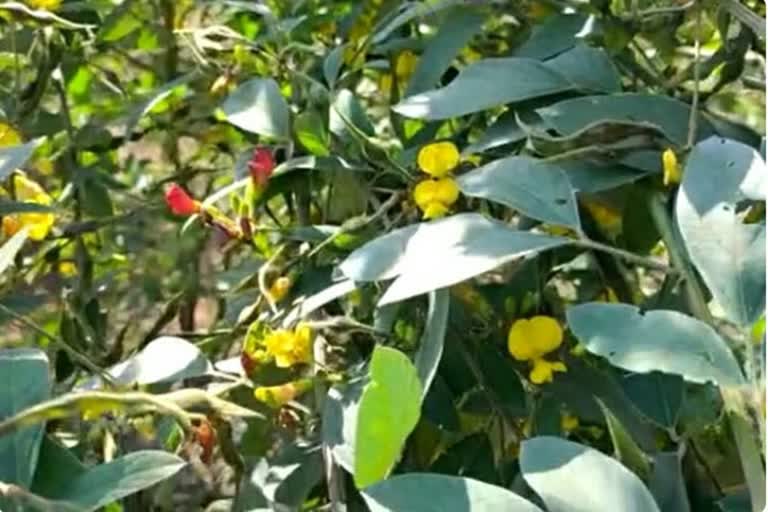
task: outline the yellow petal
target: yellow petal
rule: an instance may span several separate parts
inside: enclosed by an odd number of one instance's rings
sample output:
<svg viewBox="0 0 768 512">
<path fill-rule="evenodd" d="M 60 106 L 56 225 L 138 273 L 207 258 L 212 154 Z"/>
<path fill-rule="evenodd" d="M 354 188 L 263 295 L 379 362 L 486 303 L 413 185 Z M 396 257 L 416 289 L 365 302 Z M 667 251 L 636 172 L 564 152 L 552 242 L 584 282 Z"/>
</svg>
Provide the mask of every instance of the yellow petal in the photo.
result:
<svg viewBox="0 0 768 512">
<path fill-rule="evenodd" d="M 270 296 L 274 302 L 279 302 L 286 296 L 293 284 L 291 278 L 283 276 L 276 279 L 273 283 L 268 292 Z"/>
<path fill-rule="evenodd" d="M 440 218 L 444 216 L 449 212 L 449 208 L 445 205 L 439 202 L 434 202 L 428 204 L 424 210 L 423 219 L 436 219 Z"/>
<path fill-rule="evenodd" d="M 677 159 L 676 155 L 672 149 L 668 148 L 662 153 L 663 171 L 663 183 L 667 186 L 680 183 L 682 178 L 682 170 Z"/>
<path fill-rule="evenodd" d="M 447 206 L 449 206 L 456 202 L 459 196 L 459 188 L 455 181 L 451 178 L 445 177 L 447 178 L 442 178 L 436 181 L 435 199 Z"/>
<path fill-rule="evenodd" d="M 621 213 L 618 209 L 594 200 L 581 199 L 581 203 L 589 212 L 599 227 L 609 235 L 613 237 L 622 232 L 622 218 Z"/>
<path fill-rule="evenodd" d="M 437 199 L 438 185 L 436 180 L 428 179 L 417 184 L 413 191 L 413 198 L 417 205 L 423 210 L 431 203 L 435 202 Z"/>
<path fill-rule="evenodd" d="M 4 147 L 18 145 L 22 143 L 22 139 L 20 134 L 10 125 L 6 123 L 0 121 L 0 147 Z"/>
<path fill-rule="evenodd" d="M 398 55 L 396 60 L 395 73 L 399 79 L 406 79 L 412 75 L 415 70 L 418 63 L 418 58 L 411 50 L 405 50 Z"/>
<path fill-rule="evenodd" d="M 561 415 L 561 430 L 564 432 L 569 433 L 578 428 L 579 426 L 579 418 L 566 412 Z"/>
<path fill-rule="evenodd" d="M 460 155 L 456 146 L 450 142 L 440 142 L 430 144 L 420 149 L 417 160 L 419 166 L 422 171 L 435 177 L 440 178 L 445 176 L 451 172 L 458 164 L 460 159 Z"/>
<path fill-rule="evenodd" d="M 26 0 L 27 4 L 34 9 L 39 10 L 55 11 L 59 8 L 62 2 L 61 0 Z"/>
<path fill-rule="evenodd" d="M 531 382 L 538 385 L 553 381 L 554 373 L 557 372 L 566 372 L 567 370 L 565 364 L 559 361 L 555 362 L 550 362 L 544 359 L 540 358 L 534 360 L 532 369 L 529 375 Z"/>
<path fill-rule="evenodd" d="M 535 316 L 530 319 L 529 327 L 532 341 L 540 352 L 547 353 L 556 349 L 561 345 L 563 338 L 563 331 L 558 321 L 552 317 L 544 316 Z"/>
<path fill-rule="evenodd" d="M 529 341 L 528 326 L 529 321 L 526 319 L 521 319 L 514 322 L 510 329 L 508 334 L 507 347 L 511 356 L 520 361 L 525 361 L 533 358 L 535 354 L 533 346 Z"/>
</svg>

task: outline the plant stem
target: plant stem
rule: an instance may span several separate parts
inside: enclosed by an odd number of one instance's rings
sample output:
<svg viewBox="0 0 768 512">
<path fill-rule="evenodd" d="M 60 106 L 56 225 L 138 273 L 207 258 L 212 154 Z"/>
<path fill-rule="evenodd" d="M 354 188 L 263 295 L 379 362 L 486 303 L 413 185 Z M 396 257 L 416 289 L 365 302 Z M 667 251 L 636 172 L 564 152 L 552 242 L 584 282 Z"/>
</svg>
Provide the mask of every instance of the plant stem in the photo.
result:
<svg viewBox="0 0 768 512">
<path fill-rule="evenodd" d="M 700 62 L 701 44 L 699 38 L 699 33 L 701 29 L 701 16 L 702 18 L 701 7 L 696 14 L 695 27 L 694 60 L 693 64 L 694 82 L 694 88 L 688 127 L 687 144 L 688 149 L 692 148 L 696 139 L 699 101 L 700 69 Z"/>
<path fill-rule="evenodd" d="M 765 506 L 765 472 L 761 455 L 761 446 L 756 441 L 747 406 L 744 402 L 741 389 L 719 388 L 733 435 L 750 495 L 752 512 L 761 512 Z M 703 291 L 694 273 L 685 256 L 685 248 L 676 233 L 666 210 L 664 198 L 660 192 L 651 196 L 650 203 L 651 214 L 664 241 L 674 266 L 682 272 L 685 279 L 685 290 L 691 312 L 698 319 L 712 325 L 713 320 L 705 299 Z"/>
<path fill-rule="evenodd" d="M 599 251 L 611 254 L 621 259 L 638 265 L 668 273 L 677 273 L 674 269 L 662 262 L 621 249 L 586 238 L 582 238 L 574 241 L 575 245 L 585 248 Z"/>
<path fill-rule="evenodd" d="M 707 304 L 704 293 L 694 272 L 687 259 L 685 250 L 674 229 L 666 208 L 666 201 L 664 196 L 661 192 L 652 194 L 649 200 L 650 213 L 666 247 L 673 267 L 677 269 L 684 277 L 684 290 L 692 315 L 712 325 L 712 317 Z"/>
</svg>

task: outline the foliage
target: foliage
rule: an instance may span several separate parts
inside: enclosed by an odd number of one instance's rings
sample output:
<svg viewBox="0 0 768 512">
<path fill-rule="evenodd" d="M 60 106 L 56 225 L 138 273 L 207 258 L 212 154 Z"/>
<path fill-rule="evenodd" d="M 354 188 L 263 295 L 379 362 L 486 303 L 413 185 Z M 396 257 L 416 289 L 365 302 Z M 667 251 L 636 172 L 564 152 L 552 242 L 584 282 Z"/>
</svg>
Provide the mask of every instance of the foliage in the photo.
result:
<svg viewBox="0 0 768 512">
<path fill-rule="evenodd" d="M 290 510 L 455 512 L 516 511 L 757 512 L 765 506 L 764 431 L 765 193 L 764 4 L 755 0 L 625 0 L 363 1 L 28 0 L 0 3 L 0 323 L 0 510 Z"/>
</svg>

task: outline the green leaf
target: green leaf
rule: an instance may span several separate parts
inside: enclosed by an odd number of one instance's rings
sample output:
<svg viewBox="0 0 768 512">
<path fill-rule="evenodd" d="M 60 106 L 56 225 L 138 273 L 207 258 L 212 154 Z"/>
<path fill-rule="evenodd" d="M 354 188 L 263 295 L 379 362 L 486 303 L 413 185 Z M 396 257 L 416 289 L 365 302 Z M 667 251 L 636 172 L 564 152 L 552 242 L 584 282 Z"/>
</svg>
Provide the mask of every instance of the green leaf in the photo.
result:
<svg viewBox="0 0 768 512">
<path fill-rule="evenodd" d="M 329 126 L 331 132 L 340 137 L 347 137 L 349 134 L 349 129 L 345 123 L 344 118 L 350 121 L 352 125 L 369 137 L 375 135 L 374 127 L 364 109 L 355 95 L 347 89 L 343 89 L 338 91 L 329 112 Z"/>
<path fill-rule="evenodd" d="M 297 139 L 305 149 L 314 155 L 324 157 L 330 155 L 329 142 L 329 137 L 324 125 L 322 119 L 318 113 L 312 110 L 308 110 L 298 115 L 294 122 L 294 129 Z"/>
<path fill-rule="evenodd" d="M 40 141 L 31 141 L 25 144 L 0 148 L 0 181 L 4 180 L 16 170 L 22 167 L 32 154 L 38 145 Z"/>
<path fill-rule="evenodd" d="M 573 47 L 580 40 L 591 34 L 594 30 L 597 22 L 593 16 L 588 17 L 582 14 L 557 14 L 549 17 L 540 24 L 535 25 L 528 40 L 514 50 L 514 56 L 519 57 L 524 57 L 536 59 L 547 59 L 563 52 Z"/>
<path fill-rule="evenodd" d="M 491 162 L 459 177 L 457 182 L 463 194 L 472 197 L 477 197 L 500 203 L 515 209 L 528 216 L 545 222 L 568 226 L 578 230 L 580 226 L 578 211 L 574 191 L 565 172 L 557 166 L 538 159 L 524 156 L 514 156 Z"/>
<path fill-rule="evenodd" d="M 288 105 L 280 92 L 278 84 L 272 79 L 255 78 L 241 84 L 223 103 L 221 107 L 230 123 L 247 132 L 278 138 L 286 139 L 290 137 L 290 113 Z"/>
<path fill-rule="evenodd" d="M 399 229 L 372 241 L 355 251 L 341 264 L 340 269 L 345 276 L 356 281 L 367 281 L 389 279 L 398 276 L 380 300 L 379 305 L 396 302 L 434 290 L 453 285 L 481 274 L 518 258 L 568 243 L 569 239 L 515 230 L 497 221 L 488 219 L 476 213 L 465 213 L 451 216 L 437 221 L 418 224 Z"/>
<path fill-rule="evenodd" d="M 650 474 L 651 466 L 648 457 L 637 444 L 621 422 L 602 401 L 596 399 L 603 412 L 613 445 L 615 457 L 642 479 L 646 480 Z"/>
<path fill-rule="evenodd" d="M 133 107 L 130 114 L 127 119 L 125 127 L 126 135 L 129 137 L 137 127 L 140 120 L 166 99 L 177 91 L 181 91 L 184 86 L 197 76 L 197 72 L 191 72 L 161 86 L 148 95 L 148 97 Z"/>
<path fill-rule="evenodd" d="M 737 362 L 727 345 L 711 327 L 700 321 L 675 311 L 657 310 L 645 312 L 634 306 L 623 304 L 611 304 L 594 302 L 568 308 L 566 314 L 569 326 L 589 352 L 608 359 L 615 366 L 638 373 L 657 371 L 680 375 L 688 381 L 700 383 L 711 382 L 723 386 L 736 386 L 744 383 L 744 378 Z"/>
<path fill-rule="evenodd" d="M 347 46 L 343 44 L 342 45 L 335 47 L 327 56 L 323 63 L 323 75 L 330 89 L 334 89 L 340 70 L 344 63 L 343 56 Z"/>
<path fill-rule="evenodd" d="M 354 479 L 358 488 L 364 488 L 386 478 L 399 458 L 405 442 L 417 423 L 420 416 L 422 389 L 416 368 L 404 354 L 393 348 L 376 346 L 370 364 L 370 382 L 366 385 L 361 398 L 358 413 L 355 438 Z"/>
<path fill-rule="evenodd" d="M 447 86 L 439 89 L 407 97 L 392 108 L 398 113 L 406 117 L 431 120 L 446 119 L 465 115 L 505 104 L 565 91 L 572 88 L 572 83 L 562 75 L 538 61 L 519 58 L 489 58 L 470 64 Z"/>
<path fill-rule="evenodd" d="M 524 479 L 542 499 L 547 506 L 548 512 L 584 512 L 607 511 L 638 512 L 659 512 L 658 507 L 649 491 L 638 478 L 618 462 L 591 448 L 555 437 L 538 437 L 521 443 L 520 466 Z M 600 482 L 600 486 L 595 486 L 595 482 Z"/>
<path fill-rule="evenodd" d="M 687 512 L 691 510 L 688 498 L 686 484 L 682 471 L 681 462 L 681 454 L 674 452 L 663 452 L 656 455 L 653 461 L 653 473 L 648 483 L 649 488 L 662 512 Z"/>
<path fill-rule="evenodd" d="M 599 121 L 608 120 L 650 124 L 659 128 L 671 141 L 680 146 L 684 146 L 687 142 L 688 122 L 690 115 L 690 106 L 668 96 L 630 93 L 576 98 L 559 102 L 536 111 L 549 125 L 562 135 L 571 135 Z M 714 133 L 713 128 L 703 117 L 699 116 L 698 123 L 699 138 L 704 138 Z M 662 162 L 658 159 L 658 169 Z"/>
<path fill-rule="evenodd" d="M 117 384 L 125 386 L 144 385 L 175 382 L 185 378 L 195 377 L 207 374 L 212 368 L 210 362 L 197 346 L 181 338 L 170 336 L 160 336 L 149 343 L 138 354 L 108 369 L 107 372 Z M 80 389 L 94 389 L 101 386 L 101 379 L 96 376 L 77 386 Z"/>
<path fill-rule="evenodd" d="M 674 428 L 677 422 L 684 399 L 684 381 L 680 376 L 666 374 L 658 372 L 653 372 L 648 374 L 635 374 L 626 376 L 621 382 L 626 394 L 642 414 L 658 425 L 666 429 Z"/>
<path fill-rule="evenodd" d="M 457 5 L 464 5 L 466 0 L 438 0 L 440 1 L 416 2 L 405 2 L 400 5 L 392 18 L 387 21 L 372 37 L 372 44 L 379 44 L 390 36 L 397 29 L 415 19 L 435 14 L 441 11 Z"/>
<path fill-rule="evenodd" d="M 304 318 L 314 311 L 337 299 L 354 291 L 358 287 L 353 280 L 345 280 L 333 284 L 313 295 L 306 297 L 293 309 L 287 314 L 283 323 L 286 327 L 292 325 L 297 321 Z"/>
<path fill-rule="evenodd" d="M 109 13 L 101 24 L 97 36 L 98 41 L 113 42 L 123 38 L 144 25 L 141 19 L 133 12 L 133 7 L 138 3 L 134 0 L 128 0 L 121 3 Z"/>
<path fill-rule="evenodd" d="M 0 395 L 0 422 L 31 406 L 48 399 L 50 394 L 49 363 L 45 353 L 37 349 L 0 349 L 0 387 L 3 391 Z M 0 482 L 18 485 L 26 489 L 30 487 L 38 459 L 40 445 L 44 432 L 44 424 L 36 423 L 0 437 Z M 0 497 L 0 505 L 4 501 Z"/>
<path fill-rule="evenodd" d="M 2 275 L 14 262 L 16 256 L 21 249 L 28 236 L 28 232 L 27 228 L 23 228 L 15 234 L 0 247 L 0 275 Z"/>
<path fill-rule="evenodd" d="M 579 90 L 610 93 L 620 92 L 621 88 L 621 79 L 616 69 L 604 50 L 595 48 L 579 42 L 571 49 L 545 62 L 548 67 L 558 72 L 565 77 Z"/>
<path fill-rule="evenodd" d="M 483 152 L 496 147 L 525 140 L 527 135 L 523 129 L 519 124 L 517 118 L 517 112 L 514 110 L 507 110 L 495 120 L 475 142 L 465 148 L 462 152 L 465 155 Z"/>
<path fill-rule="evenodd" d="M 470 64 L 446 87 L 407 97 L 391 108 L 403 116 L 420 119 L 435 120 L 461 116 L 501 105 L 576 89 L 606 92 L 616 92 L 619 88 L 619 76 L 604 51 L 581 45 L 545 63 L 525 58 L 489 58 Z"/>
<path fill-rule="evenodd" d="M 481 31 L 486 16 L 478 12 L 462 6 L 451 10 L 440 24 L 437 34 L 427 42 L 424 50 L 420 57 L 416 68 L 408 83 L 405 94 L 406 97 L 426 91 L 438 84 L 442 75 L 462 48 L 471 40 L 474 35 Z"/>
<path fill-rule="evenodd" d="M 47 499 L 66 502 L 86 512 L 93 511 L 158 483 L 174 475 L 187 464 L 184 460 L 172 454 L 160 451 L 146 450 L 129 454 L 106 464 L 97 465 L 67 480 L 66 484 L 51 490 L 51 494 L 45 495 Z"/>
<path fill-rule="evenodd" d="M 643 171 L 622 165 L 618 161 L 603 162 L 591 160 L 564 160 L 557 163 L 565 171 L 572 185 L 577 192 L 593 193 L 613 188 L 636 181 L 648 175 L 648 171 Z"/>
<path fill-rule="evenodd" d="M 250 483 L 256 485 L 273 506 L 274 510 L 282 507 L 299 508 L 306 499 L 309 493 L 322 477 L 323 473 L 323 461 L 320 445 L 300 446 L 292 444 L 286 446 L 275 456 L 256 465 L 250 477 Z"/>
<path fill-rule="evenodd" d="M 36 494 L 43 496 L 47 496 L 67 486 L 73 478 L 86 472 L 87 468 L 71 451 L 48 436 L 44 436 L 41 446 L 39 462 L 35 472 L 31 490 Z"/>
<path fill-rule="evenodd" d="M 425 397 L 428 392 L 431 384 L 436 374 L 442 355 L 450 305 L 450 292 L 446 289 L 441 289 L 429 293 L 429 306 L 426 322 L 418 351 L 415 357 L 415 362 L 422 388 L 422 392 Z"/>
<path fill-rule="evenodd" d="M 393 477 L 364 490 L 362 495 L 371 512 L 499 512 L 541 512 L 541 509 L 509 490 L 472 479 L 445 475 L 425 473 L 411 473 Z"/>
<path fill-rule="evenodd" d="M 362 381 L 341 385 L 329 389 L 324 405 L 322 420 L 322 438 L 325 445 L 330 448 L 335 461 L 349 473 L 354 473 L 355 449 L 355 438 L 357 430 L 357 423 L 360 400 L 363 390 Z"/>
<path fill-rule="evenodd" d="M 696 145 L 688 158 L 682 184 L 676 200 L 676 219 L 689 255 L 714 297 L 725 312 L 728 319 L 744 327 L 753 324 L 764 311 L 766 286 L 765 263 L 765 224 L 744 224 L 738 211 L 738 203 L 746 198 L 764 200 L 768 177 L 765 164 L 757 151 L 750 147 L 734 141 L 713 137 Z"/>
</svg>

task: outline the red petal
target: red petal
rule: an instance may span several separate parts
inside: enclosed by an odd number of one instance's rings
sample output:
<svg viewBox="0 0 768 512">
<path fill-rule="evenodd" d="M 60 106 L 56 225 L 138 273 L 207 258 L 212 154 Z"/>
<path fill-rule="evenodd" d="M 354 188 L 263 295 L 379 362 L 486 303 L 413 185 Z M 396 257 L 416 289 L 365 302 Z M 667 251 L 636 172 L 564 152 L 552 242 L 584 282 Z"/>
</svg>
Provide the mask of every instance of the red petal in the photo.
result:
<svg viewBox="0 0 768 512">
<path fill-rule="evenodd" d="M 252 178 L 256 184 L 262 187 L 267 183 L 276 165 L 273 154 L 268 148 L 262 147 L 257 147 L 254 151 L 251 159 L 248 164 L 248 168 Z"/>
<path fill-rule="evenodd" d="M 171 210 L 174 214 L 188 216 L 196 213 L 199 211 L 200 207 L 199 203 L 190 197 L 188 193 L 180 186 L 174 183 L 169 186 L 165 194 L 165 200 Z"/>
</svg>

